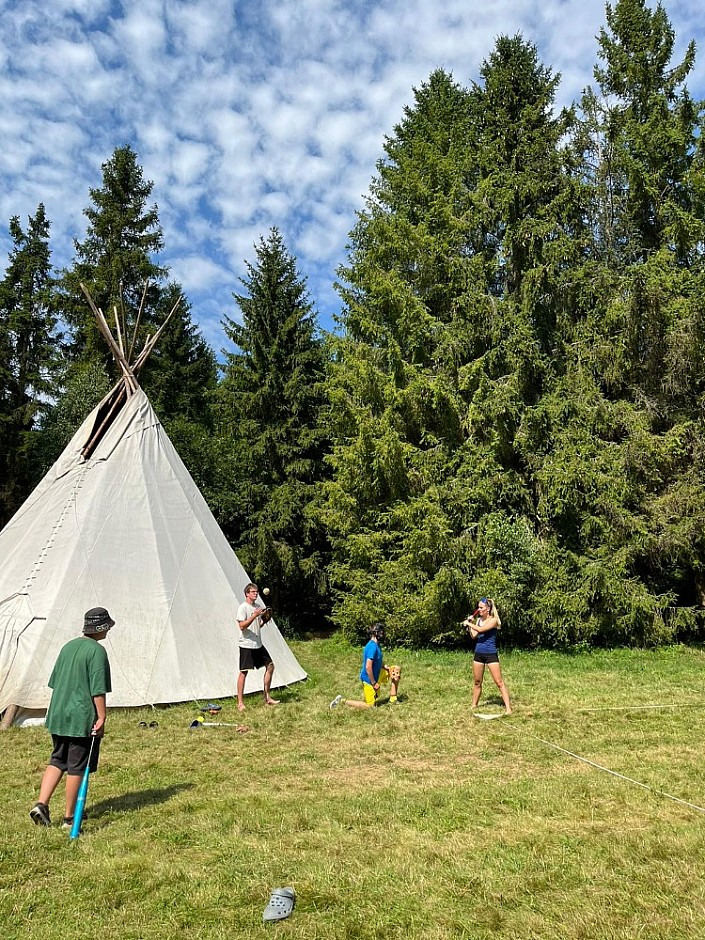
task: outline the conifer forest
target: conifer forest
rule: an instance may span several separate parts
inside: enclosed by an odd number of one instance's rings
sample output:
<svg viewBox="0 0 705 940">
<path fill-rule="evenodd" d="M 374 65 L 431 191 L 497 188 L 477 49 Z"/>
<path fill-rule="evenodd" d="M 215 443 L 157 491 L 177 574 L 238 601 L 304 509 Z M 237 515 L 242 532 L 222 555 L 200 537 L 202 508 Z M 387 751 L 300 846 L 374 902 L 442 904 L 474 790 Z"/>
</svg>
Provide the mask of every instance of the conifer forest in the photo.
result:
<svg viewBox="0 0 705 940">
<path fill-rule="evenodd" d="M 373 621 L 384 621 L 393 646 L 457 648 L 466 641 L 461 622 L 484 594 L 495 598 L 502 613 L 505 646 L 564 649 L 702 641 L 705 626 L 705 103 L 691 98 L 687 85 L 697 57 L 693 42 L 677 60 L 675 34 L 664 7 L 648 8 L 644 0 L 616 0 L 596 40 L 592 83 L 569 108 L 557 107 L 560 78 L 523 35 L 501 35 L 466 86 L 441 68 L 430 74 L 387 135 L 361 211 L 351 220 L 346 259 L 339 269 L 334 329 L 322 330 L 317 305 L 279 229 L 262 233 L 222 315 L 223 351 L 210 349 L 182 287 L 160 261 L 165 246 L 158 209 L 136 152 L 125 145 L 106 156 L 100 184 L 86 194 L 85 235 L 74 242 L 71 266 L 57 270 L 52 263 L 51 223 L 43 204 L 9 220 L 11 248 L 0 284 L 0 525 L 11 518 L 118 376 L 80 287 L 83 282 L 106 315 L 118 309 L 128 338 L 140 345 L 182 298 L 140 381 L 168 434 L 253 581 L 270 586 L 278 623 L 286 636 L 336 629 L 357 643 Z"/>
</svg>

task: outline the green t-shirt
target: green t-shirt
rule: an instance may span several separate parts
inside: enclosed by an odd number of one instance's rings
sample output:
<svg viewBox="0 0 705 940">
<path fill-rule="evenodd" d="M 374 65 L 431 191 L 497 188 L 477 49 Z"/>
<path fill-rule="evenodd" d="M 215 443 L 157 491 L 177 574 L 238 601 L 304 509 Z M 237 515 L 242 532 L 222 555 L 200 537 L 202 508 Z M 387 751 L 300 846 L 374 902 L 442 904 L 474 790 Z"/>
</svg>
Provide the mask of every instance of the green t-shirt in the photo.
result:
<svg viewBox="0 0 705 940">
<path fill-rule="evenodd" d="M 93 697 L 111 692 L 111 677 L 107 653 L 99 642 L 88 637 L 77 637 L 64 645 L 59 654 L 48 683 L 53 692 L 45 723 L 46 728 L 53 734 L 72 737 L 84 737 L 90 735 L 94 723 L 97 717 Z"/>
</svg>

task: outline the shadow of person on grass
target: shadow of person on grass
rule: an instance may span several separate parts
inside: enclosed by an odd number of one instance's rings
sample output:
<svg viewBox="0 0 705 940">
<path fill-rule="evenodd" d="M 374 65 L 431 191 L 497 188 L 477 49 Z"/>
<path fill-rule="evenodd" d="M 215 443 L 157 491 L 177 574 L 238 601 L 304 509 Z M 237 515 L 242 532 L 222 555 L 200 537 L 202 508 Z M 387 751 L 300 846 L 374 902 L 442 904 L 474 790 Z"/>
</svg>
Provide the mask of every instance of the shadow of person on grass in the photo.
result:
<svg viewBox="0 0 705 940">
<path fill-rule="evenodd" d="M 110 817 L 140 810 L 147 806 L 159 804 L 168 801 L 182 792 L 192 789 L 195 784 L 189 783 L 182 783 L 162 788 L 154 788 L 130 792 L 91 804 L 86 809 L 92 823 L 99 822 L 97 828 L 102 828 L 99 821 L 103 818 L 102 825 L 109 825 L 109 820 L 105 817 Z"/>
<path fill-rule="evenodd" d="M 283 706 L 285 704 L 299 703 L 301 700 L 301 696 L 298 689 L 290 687 L 281 687 L 276 689 L 272 688 L 271 690 L 273 697 L 277 698 Z M 255 700 L 254 694 L 251 699 Z"/>
</svg>

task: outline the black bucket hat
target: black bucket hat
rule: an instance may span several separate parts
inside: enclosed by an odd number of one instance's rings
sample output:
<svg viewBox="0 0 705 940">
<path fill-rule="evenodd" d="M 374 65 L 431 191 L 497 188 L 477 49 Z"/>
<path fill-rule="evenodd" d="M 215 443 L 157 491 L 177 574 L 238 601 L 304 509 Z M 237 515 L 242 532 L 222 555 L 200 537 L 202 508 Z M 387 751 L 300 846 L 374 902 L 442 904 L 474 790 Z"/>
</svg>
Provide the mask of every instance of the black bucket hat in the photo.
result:
<svg viewBox="0 0 705 940">
<path fill-rule="evenodd" d="M 106 608 L 101 607 L 97 607 L 89 610 L 85 613 L 84 618 L 83 635 L 89 635 L 105 631 L 113 627 L 115 623 Z"/>
</svg>

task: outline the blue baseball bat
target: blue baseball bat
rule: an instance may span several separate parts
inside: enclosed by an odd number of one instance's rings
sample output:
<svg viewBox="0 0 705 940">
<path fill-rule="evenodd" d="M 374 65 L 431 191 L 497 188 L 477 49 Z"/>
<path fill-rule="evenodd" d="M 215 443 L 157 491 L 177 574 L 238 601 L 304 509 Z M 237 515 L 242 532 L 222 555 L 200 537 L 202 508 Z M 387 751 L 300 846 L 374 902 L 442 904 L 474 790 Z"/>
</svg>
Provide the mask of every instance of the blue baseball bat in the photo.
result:
<svg viewBox="0 0 705 940">
<path fill-rule="evenodd" d="M 90 766 L 95 737 L 92 737 L 87 764 L 82 779 L 77 798 L 72 826 L 70 832 L 70 839 L 75 839 L 80 835 L 81 825 L 83 818 L 89 783 Z"/>
</svg>

